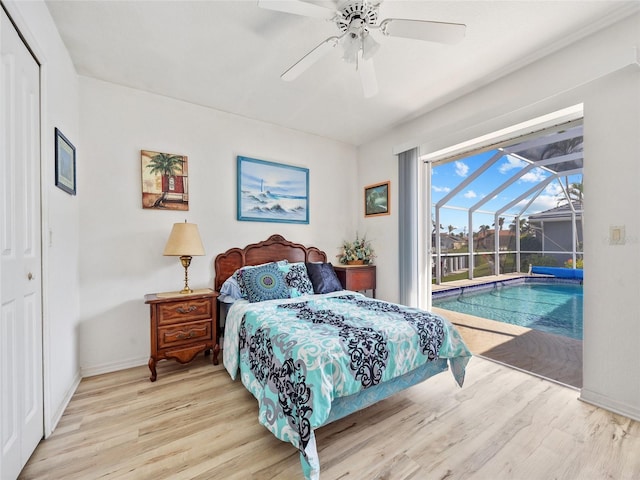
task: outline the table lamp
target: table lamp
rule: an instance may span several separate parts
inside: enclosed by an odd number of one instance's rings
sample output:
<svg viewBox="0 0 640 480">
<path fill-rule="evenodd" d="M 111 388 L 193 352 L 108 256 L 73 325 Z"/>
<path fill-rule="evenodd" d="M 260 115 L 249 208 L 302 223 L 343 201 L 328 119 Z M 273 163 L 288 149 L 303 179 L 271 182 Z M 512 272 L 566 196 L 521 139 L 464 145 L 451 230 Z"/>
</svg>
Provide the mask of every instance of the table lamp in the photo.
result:
<svg viewBox="0 0 640 480">
<path fill-rule="evenodd" d="M 182 294 L 188 294 L 194 291 L 188 287 L 188 268 L 191 262 L 192 256 L 202 256 L 206 254 L 199 234 L 197 224 L 187 223 L 185 219 L 185 223 L 175 223 L 172 228 L 171 232 L 163 253 L 164 256 L 179 256 L 185 273 L 184 278 L 184 289 L 179 292 Z"/>
</svg>

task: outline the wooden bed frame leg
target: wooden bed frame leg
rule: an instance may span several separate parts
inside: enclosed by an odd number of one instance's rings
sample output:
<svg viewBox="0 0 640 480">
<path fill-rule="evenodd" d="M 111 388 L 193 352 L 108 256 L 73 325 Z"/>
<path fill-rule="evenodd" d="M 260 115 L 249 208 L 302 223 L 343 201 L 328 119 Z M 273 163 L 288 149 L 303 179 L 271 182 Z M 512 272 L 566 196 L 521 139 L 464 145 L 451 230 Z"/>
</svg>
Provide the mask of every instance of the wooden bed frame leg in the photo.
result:
<svg viewBox="0 0 640 480">
<path fill-rule="evenodd" d="M 213 349 L 212 361 L 213 365 L 218 365 L 219 363 L 218 356 L 219 358 L 220 347 L 218 343 L 216 343 Z"/>
</svg>

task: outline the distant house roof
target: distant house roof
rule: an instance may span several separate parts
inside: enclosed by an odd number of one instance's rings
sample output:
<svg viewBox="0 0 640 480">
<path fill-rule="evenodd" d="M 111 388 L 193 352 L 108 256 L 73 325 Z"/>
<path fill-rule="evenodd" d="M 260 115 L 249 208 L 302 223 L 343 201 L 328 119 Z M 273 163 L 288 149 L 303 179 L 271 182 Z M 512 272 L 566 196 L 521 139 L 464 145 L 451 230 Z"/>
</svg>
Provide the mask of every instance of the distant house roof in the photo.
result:
<svg viewBox="0 0 640 480">
<path fill-rule="evenodd" d="M 565 204 L 554 208 L 528 216 L 528 222 L 554 221 L 570 220 L 572 212 L 569 204 Z M 583 207 L 582 201 L 574 201 L 573 206 L 576 212 L 576 218 L 581 219 Z"/>
<path fill-rule="evenodd" d="M 489 229 L 484 231 L 480 231 L 476 234 L 476 238 L 482 239 L 483 238 L 489 237 L 493 237 L 495 233 L 495 229 Z M 508 238 L 513 235 L 512 234 L 510 230 L 498 230 L 499 237 L 502 239 L 504 238 Z"/>
</svg>

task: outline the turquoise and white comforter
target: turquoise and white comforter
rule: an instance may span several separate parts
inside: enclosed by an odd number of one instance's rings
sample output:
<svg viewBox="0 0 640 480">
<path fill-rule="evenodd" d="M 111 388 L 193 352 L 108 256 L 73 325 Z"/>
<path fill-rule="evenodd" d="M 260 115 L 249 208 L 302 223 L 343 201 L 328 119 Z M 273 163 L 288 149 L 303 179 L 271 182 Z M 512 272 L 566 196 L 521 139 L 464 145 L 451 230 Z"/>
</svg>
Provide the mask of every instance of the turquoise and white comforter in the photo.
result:
<svg viewBox="0 0 640 480">
<path fill-rule="evenodd" d="M 327 294 L 253 303 L 242 300 L 235 302 L 226 316 L 223 355 L 224 365 L 234 380 L 239 370 L 243 384 L 259 402 L 259 421 L 281 440 L 290 442 L 300 450 L 305 478 L 319 479 L 319 462 L 315 446 L 314 429 L 324 424 L 329 417 L 333 399 L 354 394 L 405 374 L 429 362 L 447 358 L 456 381 L 462 386 L 466 365 L 471 355 L 457 331 L 446 319 L 428 312 L 368 298 L 358 293 L 344 291 Z"/>
</svg>

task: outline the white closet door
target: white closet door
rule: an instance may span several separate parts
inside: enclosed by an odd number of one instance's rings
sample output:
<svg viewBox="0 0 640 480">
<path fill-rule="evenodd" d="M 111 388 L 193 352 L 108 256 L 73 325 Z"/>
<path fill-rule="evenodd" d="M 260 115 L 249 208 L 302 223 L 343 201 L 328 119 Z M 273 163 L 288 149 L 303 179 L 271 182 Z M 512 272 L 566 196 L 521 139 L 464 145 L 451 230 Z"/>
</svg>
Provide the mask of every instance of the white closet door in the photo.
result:
<svg viewBox="0 0 640 480">
<path fill-rule="evenodd" d="M 21 39 L 4 11 L 0 8 L 0 244 L 0 479 L 15 479 L 43 436 L 42 322 L 40 166 L 40 120 L 39 67 Z"/>
</svg>

